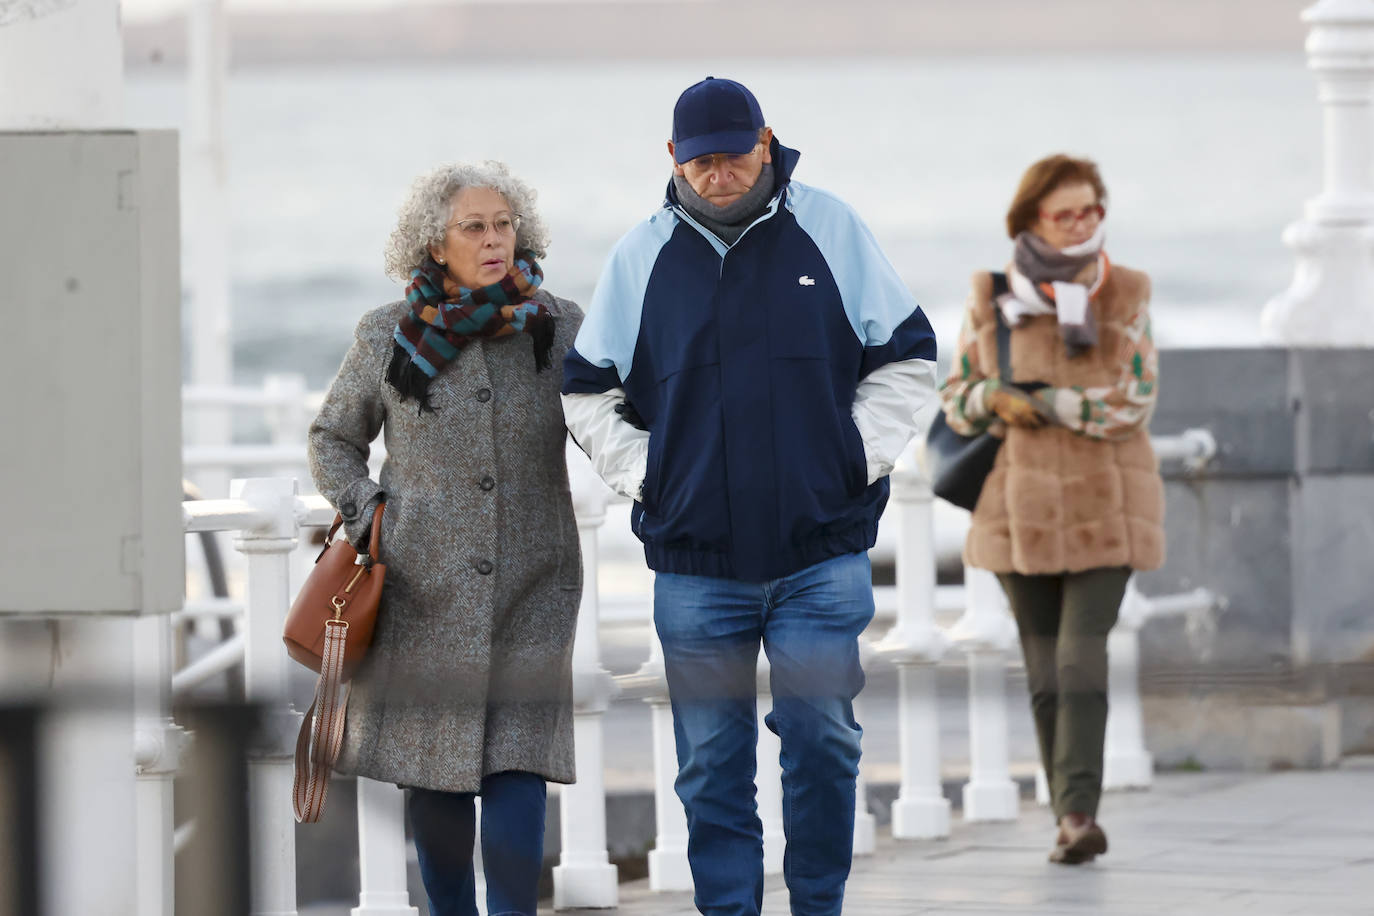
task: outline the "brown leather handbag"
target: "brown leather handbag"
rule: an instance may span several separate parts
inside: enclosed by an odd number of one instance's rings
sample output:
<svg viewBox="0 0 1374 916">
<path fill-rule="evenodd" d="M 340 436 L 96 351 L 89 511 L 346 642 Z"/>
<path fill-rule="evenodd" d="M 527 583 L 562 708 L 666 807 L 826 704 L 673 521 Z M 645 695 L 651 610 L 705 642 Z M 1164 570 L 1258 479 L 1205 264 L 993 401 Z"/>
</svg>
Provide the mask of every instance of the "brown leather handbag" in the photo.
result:
<svg viewBox="0 0 1374 916">
<path fill-rule="evenodd" d="M 386 567 L 378 561 L 381 525 L 385 503 L 381 503 L 374 512 L 367 554 L 359 554 L 344 537 L 336 537 L 343 520 L 337 516 L 327 535 L 325 546 L 288 612 L 282 637 L 290 657 L 320 674 L 313 703 L 305 716 L 297 739 L 293 793 L 293 805 L 297 822 L 316 822 L 322 813 L 330 775 L 341 748 L 347 700 L 346 681 L 352 676 L 371 643 L 376 622 Z"/>
</svg>

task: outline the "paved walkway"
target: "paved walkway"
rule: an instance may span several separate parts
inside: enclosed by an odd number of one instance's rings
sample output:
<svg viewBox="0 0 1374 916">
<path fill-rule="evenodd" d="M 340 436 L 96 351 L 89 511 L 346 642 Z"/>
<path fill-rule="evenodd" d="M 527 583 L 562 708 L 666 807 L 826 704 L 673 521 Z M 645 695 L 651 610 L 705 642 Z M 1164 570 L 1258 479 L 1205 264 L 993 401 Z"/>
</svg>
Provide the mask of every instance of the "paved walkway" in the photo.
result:
<svg viewBox="0 0 1374 916">
<path fill-rule="evenodd" d="M 1094 864 L 1070 868 L 1046 862 L 1053 831 L 1047 810 L 1028 803 L 1016 823 L 968 825 L 956 818 L 951 838 L 941 841 L 895 841 L 881 828 L 876 854 L 856 860 L 846 899 L 846 916 L 1010 916 L 1299 916 L 1369 916 L 1374 913 L 1374 758 L 1355 758 L 1334 770 L 1263 774 L 1235 773 L 1162 774 L 1149 792 L 1108 794 L 1101 815 L 1113 848 Z M 690 893 L 650 893 L 646 880 L 621 884 L 621 904 L 617 909 L 579 912 L 609 916 L 694 916 Z M 763 916 L 788 916 L 786 892 L 780 876 L 768 878 Z M 347 916 L 349 905 L 324 904 L 300 908 L 301 916 Z M 427 906 L 415 897 L 421 916 L 427 916 Z"/>
<path fill-rule="evenodd" d="M 1046 863 L 1053 828 L 1044 809 L 1028 807 L 1017 823 L 970 825 L 957 821 L 948 841 L 895 841 L 881 832 L 876 855 L 856 860 L 844 911 L 855 916 L 934 916 L 938 914 L 1055 914 L 1061 916 L 1132 916 L 1136 914 L 1353 916 L 1374 914 L 1374 759 L 1349 761 L 1340 770 L 1265 774 L 1162 774 L 1150 792 L 1109 794 L 1101 814 L 1112 844 L 1111 852 L 1091 865 L 1069 868 Z M 619 916 L 689 916 L 696 912 L 688 894 L 651 894 L 645 881 L 622 885 L 622 906 L 596 912 Z M 768 879 L 763 916 L 786 916 L 789 911 L 781 877 Z"/>
</svg>

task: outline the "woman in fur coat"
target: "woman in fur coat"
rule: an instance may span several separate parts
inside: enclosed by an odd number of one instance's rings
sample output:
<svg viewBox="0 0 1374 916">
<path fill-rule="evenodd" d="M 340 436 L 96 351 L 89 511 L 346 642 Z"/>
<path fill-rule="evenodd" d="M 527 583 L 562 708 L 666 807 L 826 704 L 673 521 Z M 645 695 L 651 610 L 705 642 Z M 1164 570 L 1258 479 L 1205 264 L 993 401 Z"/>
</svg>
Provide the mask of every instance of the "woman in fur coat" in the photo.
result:
<svg viewBox="0 0 1374 916">
<path fill-rule="evenodd" d="M 1110 262 L 1103 246 L 1106 191 L 1095 163 L 1058 154 L 1033 164 L 1024 175 L 1007 214 L 1007 230 L 1015 246 L 1004 274 L 976 273 L 951 372 L 940 393 L 949 426 L 966 436 L 989 430 L 1005 439 L 975 507 L 965 551 L 967 564 L 996 572 L 1008 596 L 1020 633 L 1041 757 L 1049 783 L 1058 828 L 1050 861 L 1075 865 L 1107 852 L 1107 838 L 1095 819 L 1101 791 L 1107 699 L 1106 641 L 1133 570 L 1155 569 L 1163 562 L 1163 487 L 1146 428 L 1156 399 L 1157 359 L 1150 331 L 1148 276 Z M 1010 328 L 1010 379 L 999 378 L 995 309 Z"/>
</svg>

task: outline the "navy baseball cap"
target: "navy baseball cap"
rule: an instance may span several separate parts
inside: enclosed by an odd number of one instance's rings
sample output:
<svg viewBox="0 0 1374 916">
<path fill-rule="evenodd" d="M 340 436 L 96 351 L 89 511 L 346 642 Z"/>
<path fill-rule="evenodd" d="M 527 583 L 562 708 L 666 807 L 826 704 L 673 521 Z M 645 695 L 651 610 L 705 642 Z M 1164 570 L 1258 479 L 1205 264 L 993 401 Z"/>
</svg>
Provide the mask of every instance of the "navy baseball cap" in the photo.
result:
<svg viewBox="0 0 1374 916">
<path fill-rule="evenodd" d="M 751 91 L 737 81 L 708 77 L 684 90 L 674 108 L 672 137 L 675 159 L 679 165 L 700 156 L 717 153 L 738 154 L 748 153 L 758 143 L 758 132 L 765 124 L 759 104 Z"/>
</svg>

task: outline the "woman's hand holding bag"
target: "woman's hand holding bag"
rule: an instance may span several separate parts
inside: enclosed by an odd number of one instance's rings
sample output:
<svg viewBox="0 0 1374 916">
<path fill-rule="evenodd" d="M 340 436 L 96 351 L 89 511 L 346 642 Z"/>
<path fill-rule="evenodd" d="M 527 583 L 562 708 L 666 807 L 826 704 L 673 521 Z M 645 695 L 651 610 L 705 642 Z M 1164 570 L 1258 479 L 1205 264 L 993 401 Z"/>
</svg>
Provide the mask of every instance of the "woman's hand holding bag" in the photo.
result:
<svg viewBox="0 0 1374 916">
<path fill-rule="evenodd" d="M 303 721 L 296 743 L 293 803 L 297 822 L 317 822 L 324 807 L 330 775 L 341 749 L 347 703 L 346 681 L 351 677 L 370 646 L 376 622 L 386 568 L 379 560 L 381 522 L 385 503 L 376 506 L 366 553 L 358 553 L 345 537 L 336 537 L 343 520 L 337 516 L 315 565 L 288 612 L 282 638 L 291 658 L 319 673 L 314 700 Z"/>
<path fill-rule="evenodd" d="M 939 410 L 927 435 L 925 457 L 934 495 L 971 512 L 976 505 L 985 480 L 992 469 L 1003 440 L 1001 436 L 988 431 L 972 436 L 961 435 L 948 426 L 944 411 Z M 997 358 L 1001 385 L 989 394 L 988 407 L 1008 425 L 1035 428 L 1051 420 L 1048 414 L 1027 392 L 1043 386 L 1036 384 L 1013 386 L 1010 365 L 1010 331 L 995 300 L 1009 291 L 1006 274 L 991 273 L 993 312 L 996 323 Z"/>
</svg>

